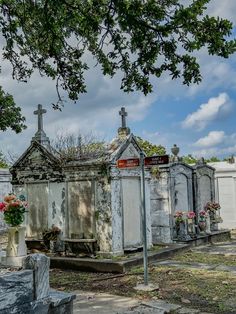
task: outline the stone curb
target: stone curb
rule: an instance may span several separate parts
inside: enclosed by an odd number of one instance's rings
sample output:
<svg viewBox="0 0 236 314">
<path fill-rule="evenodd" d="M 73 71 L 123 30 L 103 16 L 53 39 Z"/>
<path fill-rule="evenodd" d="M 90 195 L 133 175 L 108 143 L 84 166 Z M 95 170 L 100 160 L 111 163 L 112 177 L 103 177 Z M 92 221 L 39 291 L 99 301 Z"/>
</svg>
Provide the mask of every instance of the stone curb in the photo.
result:
<svg viewBox="0 0 236 314">
<path fill-rule="evenodd" d="M 134 258 L 134 257 L 128 259 L 124 261 L 114 261 L 110 259 L 102 259 L 80 258 L 56 257 L 50 257 L 50 267 L 52 268 L 67 269 L 85 271 L 100 272 L 123 273 L 127 271 L 130 267 L 142 265 L 143 263 L 143 258 L 141 253 L 139 257 Z M 148 262 L 155 262 L 161 259 L 165 259 L 171 257 L 178 252 L 183 251 L 189 250 L 190 246 L 186 244 L 176 244 L 169 247 L 170 248 L 165 248 L 159 251 L 154 253 L 150 252 L 148 256 Z"/>
</svg>

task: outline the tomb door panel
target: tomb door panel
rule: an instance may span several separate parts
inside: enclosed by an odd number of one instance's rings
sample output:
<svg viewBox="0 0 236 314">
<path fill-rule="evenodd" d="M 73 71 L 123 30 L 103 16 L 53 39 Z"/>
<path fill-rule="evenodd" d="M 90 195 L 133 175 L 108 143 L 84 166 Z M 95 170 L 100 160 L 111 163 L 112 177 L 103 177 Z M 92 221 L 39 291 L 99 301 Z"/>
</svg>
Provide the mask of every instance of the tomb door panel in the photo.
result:
<svg viewBox="0 0 236 314">
<path fill-rule="evenodd" d="M 207 202 L 212 201 L 212 189 L 211 180 L 208 175 L 204 175 L 200 177 L 199 181 L 198 185 L 199 184 L 200 204 L 200 210 L 204 210 L 204 206 L 205 206 Z"/>
<path fill-rule="evenodd" d="M 28 207 L 26 229 L 26 233 L 28 237 L 42 238 L 42 231 L 48 228 L 48 183 L 40 183 L 38 184 L 27 184 L 27 191 Z"/>
<path fill-rule="evenodd" d="M 186 212 L 189 211 L 189 205 L 188 180 L 186 176 L 186 175 L 180 173 L 175 176 L 174 194 L 175 196 L 174 203 L 175 207 L 175 211 L 182 211 Z"/>
<path fill-rule="evenodd" d="M 135 178 L 122 179 L 122 187 L 123 209 L 123 222 L 124 244 L 124 248 L 128 247 L 137 246 L 141 245 L 142 241 L 141 228 L 141 210 L 140 185 L 140 180 Z"/>
<path fill-rule="evenodd" d="M 223 222 L 221 225 L 222 228 L 234 228 L 236 224 L 236 205 L 235 207 L 236 201 L 236 183 L 235 178 L 228 176 L 230 177 L 221 177 L 217 178 L 219 195 L 218 196 L 218 200 L 221 206 L 221 211 L 220 209 L 219 213 L 223 220 Z"/>
<path fill-rule="evenodd" d="M 90 238 L 95 236 L 95 226 L 94 203 L 94 184 L 90 181 L 79 181 L 75 182 L 68 182 L 68 204 L 69 226 L 69 236 L 73 238 Z"/>
<path fill-rule="evenodd" d="M 53 182 L 49 184 L 49 205 L 48 224 L 50 229 L 52 226 L 56 226 L 60 228 L 63 233 L 64 237 L 66 233 L 66 231 L 67 213 L 66 208 L 66 192 L 65 185 L 66 184 L 62 183 Z"/>
</svg>

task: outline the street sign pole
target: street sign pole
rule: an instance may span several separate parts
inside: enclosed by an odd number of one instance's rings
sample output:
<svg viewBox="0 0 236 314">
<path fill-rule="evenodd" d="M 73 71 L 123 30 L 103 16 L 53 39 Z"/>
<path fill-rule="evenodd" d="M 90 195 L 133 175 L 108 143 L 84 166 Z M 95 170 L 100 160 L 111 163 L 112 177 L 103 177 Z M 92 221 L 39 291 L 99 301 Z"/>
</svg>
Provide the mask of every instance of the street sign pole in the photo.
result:
<svg viewBox="0 0 236 314">
<path fill-rule="evenodd" d="M 122 169 L 123 168 L 131 168 L 140 166 L 141 168 L 141 183 L 140 181 L 141 189 L 141 200 L 142 214 L 143 248 L 143 254 L 144 276 L 144 286 L 148 286 L 148 265 L 147 242 L 147 232 L 146 213 L 146 209 L 145 186 L 145 174 L 144 167 L 150 167 L 152 166 L 168 164 L 169 162 L 169 156 L 167 155 L 154 156 L 150 157 L 145 157 L 143 152 L 140 152 L 140 161 L 138 158 L 134 158 L 118 160 L 117 163 L 117 167 Z"/>
<path fill-rule="evenodd" d="M 145 181 L 144 162 L 144 154 L 142 151 L 140 154 L 141 174 L 141 193 L 142 213 L 142 217 L 143 237 L 143 254 L 144 274 L 144 285 L 148 285 L 148 261 L 147 248 L 147 244 L 146 217 L 146 210 L 145 191 Z"/>
</svg>

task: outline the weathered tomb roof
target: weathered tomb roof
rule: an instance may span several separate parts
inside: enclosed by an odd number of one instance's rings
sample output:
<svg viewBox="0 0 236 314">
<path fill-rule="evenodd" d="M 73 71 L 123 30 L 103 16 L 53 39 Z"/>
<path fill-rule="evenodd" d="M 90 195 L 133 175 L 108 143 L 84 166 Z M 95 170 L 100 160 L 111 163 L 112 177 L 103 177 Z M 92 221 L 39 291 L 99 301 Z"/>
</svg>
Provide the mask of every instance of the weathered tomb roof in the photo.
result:
<svg viewBox="0 0 236 314">
<path fill-rule="evenodd" d="M 82 158 L 78 158 L 62 161 L 60 158 L 60 154 L 52 148 L 50 150 L 40 143 L 36 141 L 32 141 L 30 146 L 28 148 L 14 164 L 10 170 L 13 176 L 13 183 L 21 183 L 26 181 L 41 180 L 46 180 L 54 178 L 60 178 L 64 173 L 63 169 L 74 167 L 82 169 L 99 167 L 102 164 L 115 164 L 118 159 L 139 158 L 140 152 L 142 151 L 138 144 L 134 135 L 130 134 L 124 137 L 117 137 L 104 147 L 104 152 L 100 157 Z"/>
<path fill-rule="evenodd" d="M 93 156 L 89 157 L 80 157 L 70 160 L 66 161 L 63 166 L 79 166 L 94 165 L 104 163 L 115 163 L 118 159 L 123 158 L 137 158 L 142 150 L 138 144 L 134 135 L 130 134 L 122 138 L 118 137 L 114 138 L 109 144 L 104 145 L 104 149 L 103 153 L 99 156 L 94 158 Z"/>
<path fill-rule="evenodd" d="M 21 156 L 13 165 L 10 169 L 12 176 L 12 184 L 22 184 L 26 182 L 29 182 L 45 180 L 60 180 L 62 177 L 62 170 L 59 158 L 52 153 L 55 151 L 50 151 L 45 147 L 41 144 L 36 141 L 32 141 L 31 144 L 25 152 Z"/>
<path fill-rule="evenodd" d="M 26 150 L 18 159 L 13 165 L 12 167 L 14 168 L 23 167 L 32 160 L 33 161 L 38 161 L 42 159 L 42 156 L 45 156 L 45 159 L 47 159 L 49 163 L 59 163 L 59 153 L 56 152 L 52 147 L 48 148 L 47 148 L 38 142 L 36 141 L 32 141 L 31 144 Z"/>
<path fill-rule="evenodd" d="M 108 149 L 109 161 L 113 163 L 122 158 L 126 159 L 127 158 L 135 158 L 139 157 L 140 153 L 142 150 L 140 146 L 139 146 L 135 136 L 132 133 L 123 138 L 118 137 L 112 140 Z"/>
</svg>

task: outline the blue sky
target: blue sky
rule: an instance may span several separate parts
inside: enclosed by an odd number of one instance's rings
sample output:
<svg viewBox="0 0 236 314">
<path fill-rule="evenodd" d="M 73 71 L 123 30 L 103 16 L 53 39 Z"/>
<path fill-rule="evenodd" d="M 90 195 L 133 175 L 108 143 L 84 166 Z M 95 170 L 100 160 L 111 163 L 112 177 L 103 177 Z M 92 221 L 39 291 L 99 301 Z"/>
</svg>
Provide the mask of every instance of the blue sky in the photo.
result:
<svg viewBox="0 0 236 314">
<path fill-rule="evenodd" d="M 120 84 L 119 75 L 112 80 L 102 75 L 98 68 L 93 67 L 86 75 L 88 93 L 81 96 L 80 100 L 75 104 L 68 101 L 61 112 L 54 111 L 50 104 L 56 100 L 55 83 L 46 78 L 41 78 L 36 72 L 28 84 L 16 83 L 11 78 L 11 69 L 6 62 L 2 62 L 2 72 L 0 76 L 0 83 L 7 92 L 12 93 L 18 105 L 22 107 L 23 113 L 26 117 L 27 130 L 17 135 L 13 131 L 1 132 L 0 137 L 0 150 L 19 155 L 28 147 L 37 127 L 37 120 L 33 113 L 39 102 L 48 110 L 44 118 L 44 129 L 51 140 L 55 137 L 57 132 L 72 133 L 92 133 L 98 137 L 108 141 L 115 137 L 120 123 L 120 118 L 118 114 L 120 107 L 125 106 L 128 113 L 128 124 L 132 132 L 156 144 L 163 144 L 169 152 L 174 143 L 180 147 L 180 155 L 192 154 L 199 157 L 207 157 L 212 156 L 225 157 L 236 153 L 236 54 L 227 59 L 208 56 L 204 49 L 197 54 L 203 78 L 201 85 L 183 86 L 180 80 L 172 81 L 166 73 L 160 80 L 153 80 L 154 92 L 145 98 L 141 93 L 125 94 L 119 88 Z M 230 19 L 236 26 L 236 0 L 212 0 L 208 8 L 208 13 L 215 16 L 219 16 Z"/>
</svg>

